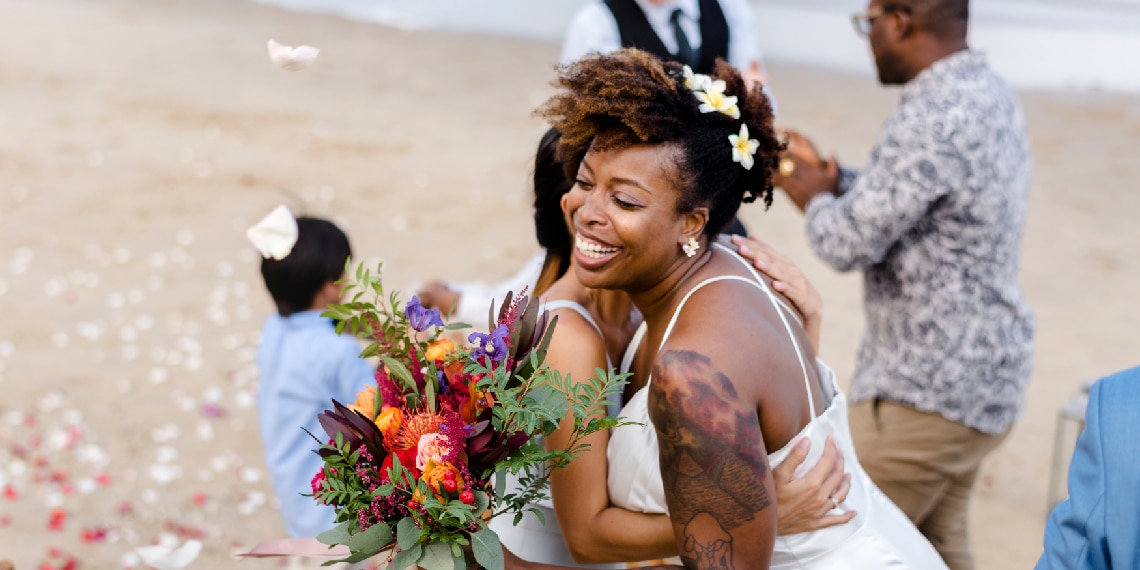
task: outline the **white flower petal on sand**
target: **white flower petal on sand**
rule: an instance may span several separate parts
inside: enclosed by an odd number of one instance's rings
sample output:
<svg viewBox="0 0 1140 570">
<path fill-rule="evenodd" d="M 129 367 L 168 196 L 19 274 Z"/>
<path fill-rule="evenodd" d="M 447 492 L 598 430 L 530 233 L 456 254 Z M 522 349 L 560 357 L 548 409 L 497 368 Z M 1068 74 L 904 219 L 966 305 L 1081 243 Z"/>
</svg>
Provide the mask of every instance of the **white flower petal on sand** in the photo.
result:
<svg viewBox="0 0 1140 570">
<path fill-rule="evenodd" d="M 199 554 L 202 548 L 202 542 L 195 540 L 189 540 L 177 548 L 172 548 L 162 545 L 147 546 L 136 548 L 135 552 L 150 566 L 158 570 L 179 570 L 188 566 Z"/>
<path fill-rule="evenodd" d="M 246 234 L 251 243 L 256 247 L 263 257 L 278 260 L 283 259 L 288 256 L 297 241 L 298 233 L 298 227 L 295 217 L 285 205 L 280 205 L 259 222 L 249 229 Z"/>
<path fill-rule="evenodd" d="M 750 170 L 754 163 L 754 156 L 758 149 L 759 144 L 758 140 L 749 138 L 749 132 L 746 124 L 742 124 L 738 135 L 728 135 L 729 142 L 732 146 L 732 157 L 733 161 L 740 163 L 746 170 Z"/>
<path fill-rule="evenodd" d="M 267 45 L 269 56 L 272 62 L 281 68 L 290 71 L 298 71 L 309 67 L 316 59 L 319 53 L 319 49 L 305 45 L 294 47 L 281 44 L 270 38 Z"/>
</svg>

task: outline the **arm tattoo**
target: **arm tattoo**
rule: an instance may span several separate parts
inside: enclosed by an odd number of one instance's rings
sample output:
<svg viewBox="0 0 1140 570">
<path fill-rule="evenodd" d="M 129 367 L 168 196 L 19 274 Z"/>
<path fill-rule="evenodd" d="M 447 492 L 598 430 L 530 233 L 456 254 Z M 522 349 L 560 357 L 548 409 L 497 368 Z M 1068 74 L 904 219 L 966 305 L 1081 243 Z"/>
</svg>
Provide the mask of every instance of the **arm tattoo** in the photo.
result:
<svg viewBox="0 0 1140 570">
<path fill-rule="evenodd" d="M 672 520 L 684 528 L 684 544 L 680 545 L 686 566 L 707 569 L 735 568 L 732 558 L 732 531 L 755 518 L 759 512 L 775 503 L 763 482 L 768 469 L 767 459 L 759 447 L 762 437 L 755 410 L 739 411 L 735 388 L 727 377 L 713 368 L 708 357 L 691 351 L 667 351 L 660 354 L 654 367 L 649 396 L 649 412 L 658 434 L 662 477 Z"/>
</svg>

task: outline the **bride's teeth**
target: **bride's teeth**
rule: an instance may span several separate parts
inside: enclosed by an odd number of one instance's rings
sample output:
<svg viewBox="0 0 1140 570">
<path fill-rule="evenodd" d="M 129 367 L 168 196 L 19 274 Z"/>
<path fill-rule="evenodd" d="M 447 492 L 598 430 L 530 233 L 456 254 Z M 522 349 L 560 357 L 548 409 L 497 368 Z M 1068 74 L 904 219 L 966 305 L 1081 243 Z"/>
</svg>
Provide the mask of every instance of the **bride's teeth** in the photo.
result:
<svg viewBox="0 0 1140 570">
<path fill-rule="evenodd" d="M 600 258 L 611 253 L 615 252 L 619 249 L 615 247 L 604 247 L 598 244 L 578 238 L 576 241 L 576 246 L 578 250 L 584 253 L 587 257 L 596 258 Z"/>
</svg>

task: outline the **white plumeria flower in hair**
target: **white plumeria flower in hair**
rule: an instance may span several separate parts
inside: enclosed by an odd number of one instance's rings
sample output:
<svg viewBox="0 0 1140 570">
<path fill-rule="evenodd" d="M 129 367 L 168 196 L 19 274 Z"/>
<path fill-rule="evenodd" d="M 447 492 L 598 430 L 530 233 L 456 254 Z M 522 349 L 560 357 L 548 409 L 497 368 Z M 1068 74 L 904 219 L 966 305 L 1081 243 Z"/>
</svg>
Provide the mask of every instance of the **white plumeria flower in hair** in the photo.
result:
<svg viewBox="0 0 1140 570">
<path fill-rule="evenodd" d="M 279 260 L 283 259 L 290 254 L 298 238 L 298 226 L 295 218 L 286 205 L 280 205 L 271 212 L 255 225 L 247 230 L 246 234 L 248 238 L 264 257 Z"/>
<path fill-rule="evenodd" d="M 683 66 L 683 71 L 685 82 L 685 86 L 691 90 L 696 91 L 706 90 L 711 85 L 712 81 L 708 75 L 702 74 L 695 74 L 691 68 L 687 65 Z"/>
<path fill-rule="evenodd" d="M 728 138 L 732 146 L 732 160 L 739 163 L 747 170 L 751 170 L 754 163 L 754 156 L 757 151 L 759 144 L 758 140 L 749 138 L 749 132 L 746 124 L 742 124 L 738 135 L 729 135 Z"/>
<path fill-rule="evenodd" d="M 309 67 L 316 59 L 320 50 L 314 47 L 305 45 L 294 47 L 281 44 L 270 38 L 267 46 L 270 59 L 273 63 L 286 70 L 291 71 L 298 71 Z"/>
<path fill-rule="evenodd" d="M 721 112 L 735 119 L 740 119 L 740 111 L 737 104 L 738 98 L 734 96 L 729 96 L 725 94 L 726 85 L 723 80 L 711 80 L 705 90 L 701 91 L 695 91 L 694 94 L 700 102 L 699 110 L 704 113 L 715 112 Z"/>
</svg>

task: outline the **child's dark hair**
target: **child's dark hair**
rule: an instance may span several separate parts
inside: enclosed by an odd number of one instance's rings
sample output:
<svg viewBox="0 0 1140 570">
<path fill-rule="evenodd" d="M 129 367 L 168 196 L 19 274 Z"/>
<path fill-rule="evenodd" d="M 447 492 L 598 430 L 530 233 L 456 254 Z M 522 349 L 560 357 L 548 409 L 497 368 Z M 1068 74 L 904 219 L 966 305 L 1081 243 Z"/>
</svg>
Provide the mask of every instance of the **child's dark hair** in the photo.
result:
<svg viewBox="0 0 1140 570">
<path fill-rule="evenodd" d="M 316 295 L 326 283 L 336 281 L 342 277 L 346 263 L 352 253 L 347 236 L 334 224 L 326 220 L 309 217 L 297 217 L 298 238 L 290 254 L 281 260 L 263 259 L 261 265 L 261 274 L 281 316 L 288 316 L 311 309 Z"/>
<path fill-rule="evenodd" d="M 714 236 L 732 219 L 742 202 L 750 202 L 760 198 L 770 206 L 773 188 L 772 176 L 784 147 L 774 130 L 771 104 L 758 85 L 749 87 L 736 69 L 719 59 L 711 77 L 726 82 L 725 94 L 738 97 L 739 120 L 720 112 L 701 112 L 694 91 L 687 87 L 682 64 L 664 61 L 642 50 L 624 49 L 610 54 L 589 56 L 564 69 L 556 84 L 562 89 L 537 112 L 563 134 L 557 157 L 564 162 L 580 159 L 588 150 L 607 151 L 644 143 L 673 145 L 678 149 L 675 173 L 681 195 L 676 208 L 683 213 L 704 205 L 710 209 L 705 235 Z M 728 136 L 738 134 L 742 124 L 747 125 L 749 137 L 759 142 L 751 170 L 732 160 L 732 148 Z"/>
<path fill-rule="evenodd" d="M 534 289 L 534 296 L 540 296 L 569 269 L 571 256 L 571 238 L 561 206 L 561 199 L 573 186 L 572 180 L 567 177 L 562 162 L 555 158 L 561 136 L 557 129 L 549 129 L 542 137 L 535 158 L 533 178 L 534 194 L 534 222 L 537 241 L 547 252 L 543 267 Z"/>
</svg>

